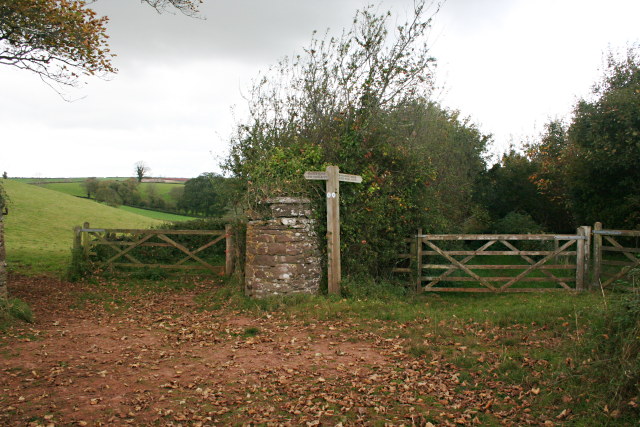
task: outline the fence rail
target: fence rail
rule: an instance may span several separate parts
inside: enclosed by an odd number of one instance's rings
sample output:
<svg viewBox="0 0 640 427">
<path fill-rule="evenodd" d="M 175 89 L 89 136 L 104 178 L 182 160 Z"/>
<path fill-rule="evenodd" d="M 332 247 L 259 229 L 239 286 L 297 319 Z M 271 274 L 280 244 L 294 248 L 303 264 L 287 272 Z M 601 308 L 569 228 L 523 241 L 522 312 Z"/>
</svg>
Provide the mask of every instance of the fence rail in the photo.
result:
<svg viewBox="0 0 640 427">
<path fill-rule="evenodd" d="M 398 255 L 413 266 L 397 267 L 393 272 L 402 273 L 416 273 L 416 288 L 418 292 L 540 292 L 576 290 L 583 290 L 589 273 L 590 241 L 591 227 L 580 227 L 575 235 L 553 234 L 422 234 L 420 229 L 414 239 L 407 240 L 410 245 L 409 253 Z M 574 262 L 566 262 L 570 258 Z"/>
<path fill-rule="evenodd" d="M 638 243 L 638 239 L 640 236 L 640 230 L 610 230 L 602 229 L 602 224 L 598 221 L 594 226 L 593 235 L 594 257 L 594 266 L 593 287 L 611 288 L 621 280 L 627 278 L 629 274 L 635 269 L 640 267 L 640 250 Z M 630 287 L 622 284 L 620 288 L 630 289 Z M 634 243 L 633 247 L 629 244 Z"/>
<path fill-rule="evenodd" d="M 225 230 L 180 230 L 158 229 L 117 229 L 91 228 L 88 222 L 82 227 L 75 227 L 74 249 L 82 252 L 85 260 L 91 261 L 104 268 L 122 267 L 133 268 L 152 268 L 186 270 L 207 270 L 217 273 L 231 274 L 234 266 L 233 234 L 230 225 L 225 226 Z M 225 240 L 224 264 L 213 262 L 211 254 L 203 253 Z M 193 242 L 180 241 L 189 236 L 200 236 L 194 247 Z M 104 255 L 98 260 L 98 251 L 105 247 L 109 255 Z M 158 248 L 166 248 L 162 254 L 153 254 L 154 248 L 157 253 Z M 162 262 L 147 262 L 154 259 Z"/>
</svg>

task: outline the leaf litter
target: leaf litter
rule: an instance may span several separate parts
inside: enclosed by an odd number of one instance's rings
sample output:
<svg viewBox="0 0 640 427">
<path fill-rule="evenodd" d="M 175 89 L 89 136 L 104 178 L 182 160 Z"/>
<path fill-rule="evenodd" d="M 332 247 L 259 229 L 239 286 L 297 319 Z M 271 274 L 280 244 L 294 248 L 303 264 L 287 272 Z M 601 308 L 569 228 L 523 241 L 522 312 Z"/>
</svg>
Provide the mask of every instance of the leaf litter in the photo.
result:
<svg viewBox="0 0 640 427">
<path fill-rule="evenodd" d="M 193 299 L 222 284 L 212 279 L 194 280 L 194 286 L 176 291 L 139 293 L 109 287 L 110 298 L 87 298 L 78 306 L 79 296 L 100 294 L 102 284 L 68 283 L 49 278 L 13 275 L 10 292 L 30 303 L 37 318 L 33 325 L 13 325 L 0 336 L 0 424 L 45 425 L 223 425 L 227 424 L 294 425 L 383 425 L 450 426 L 490 424 L 513 425 L 555 425 L 571 421 L 573 414 L 569 406 L 550 406 L 545 414 L 530 408 L 544 386 L 536 377 L 549 366 L 547 362 L 526 357 L 516 362 L 536 380 L 531 386 L 507 381 L 497 373 L 509 360 L 499 339 L 525 331 L 523 346 L 554 346 L 558 341 L 540 327 L 498 327 L 488 324 L 439 322 L 438 328 L 450 328 L 451 334 L 423 333 L 420 339 L 427 353 L 416 355 L 409 351 L 412 341 L 403 331 L 420 329 L 426 322 L 300 319 L 277 312 L 267 314 L 225 307 L 201 311 Z"/>
</svg>

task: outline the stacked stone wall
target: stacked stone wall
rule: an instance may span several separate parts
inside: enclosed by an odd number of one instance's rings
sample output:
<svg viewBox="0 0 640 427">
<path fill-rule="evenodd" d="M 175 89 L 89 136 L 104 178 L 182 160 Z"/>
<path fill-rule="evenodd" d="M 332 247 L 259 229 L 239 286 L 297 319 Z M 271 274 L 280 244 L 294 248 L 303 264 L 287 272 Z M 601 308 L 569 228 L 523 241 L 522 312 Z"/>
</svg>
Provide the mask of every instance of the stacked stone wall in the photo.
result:
<svg viewBox="0 0 640 427">
<path fill-rule="evenodd" d="M 271 218 L 250 220 L 247 226 L 245 278 L 245 291 L 247 295 L 258 298 L 299 293 L 318 293 L 321 275 L 320 252 L 318 246 L 318 240 L 309 206 L 309 200 L 297 198 L 279 198 L 268 200 Z"/>
</svg>

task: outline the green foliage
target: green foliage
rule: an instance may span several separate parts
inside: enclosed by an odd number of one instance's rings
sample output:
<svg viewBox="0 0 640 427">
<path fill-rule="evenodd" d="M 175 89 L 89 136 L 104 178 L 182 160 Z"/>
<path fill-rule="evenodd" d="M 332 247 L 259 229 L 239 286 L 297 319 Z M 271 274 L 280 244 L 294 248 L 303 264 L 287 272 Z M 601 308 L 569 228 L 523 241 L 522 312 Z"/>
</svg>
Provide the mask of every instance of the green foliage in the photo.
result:
<svg viewBox="0 0 640 427">
<path fill-rule="evenodd" d="M 583 393 L 585 385 L 591 389 L 587 390 L 593 398 L 602 402 L 608 406 L 610 411 L 616 410 L 637 420 L 640 413 L 638 405 L 629 405 L 629 402 L 637 402 L 640 397 L 640 295 L 637 291 L 613 296 L 605 306 L 596 311 L 589 332 L 577 348 L 577 355 L 582 361 L 571 374 L 579 379 L 577 386 Z"/>
<path fill-rule="evenodd" d="M 348 277 L 343 280 L 341 284 L 341 292 L 343 297 L 358 300 L 379 300 L 386 301 L 398 299 L 408 296 L 409 292 L 403 284 L 388 282 L 389 281 L 374 280 L 363 275 L 363 277 Z"/>
<path fill-rule="evenodd" d="M 189 213 L 197 213 L 212 217 L 221 216 L 225 214 L 237 198 L 236 180 L 213 173 L 204 173 L 197 177 L 189 180 L 185 184 L 180 198 L 177 203 L 178 208 Z"/>
<path fill-rule="evenodd" d="M 601 82 L 594 87 L 592 100 L 580 100 L 574 111 L 574 118 L 568 133 L 570 147 L 573 151 L 572 184 L 571 192 L 576 211 L 582 220 L 590 223 L 601 221 L 611 227 L 633 228 L 640 225 L 640 192 L 637 184 L 640 180 L 640 60 L 637 49 L 630 49 L 625 58 L 617 58 L 611 53 L 608 59 L 608 67 Z"/>
<path fill-rule="evenodd" d="M 540 161 L 531 159 L 526 155 L 517 151 L 512 146 L 509 151 L 503 155 L 501 161 L 479 175 L 476 182 L 475 200 L 485 208 L 491 217 L 493 223 L 484 231 L 495 231 L 507 227 L 515 230 L 520 228 L 524 231 L 530 229 L 537 231 L 544 229 L 557 232 L 570 232 L 575 230 L 572 218 L 562 203 L 540 189 L 538 185 L 542 180 L 540 176 Z M 512 227 L 505 223 L 506 217 L 512 212 L 516 212 L 529 217 L 533 224 L 541 224 L 529 228 L 523 222 L 522 227 Z M 518 217 L 512 217 L 506 221 L 516 221 Z"/>
<path fill-rule="evenodd" d="M 88 178 L 82 182 L 82 186 L 85 190 L 88 198 L 91 198 L 92 195 L 96 196 L 95 195 L 99 187 L 99 182 L 97 178 L 91 177 L 89 178 Z"/>
<path fill-rule="evenodd" d="M 66 276 L 67 280 L 73 282 L 78 281 L 86 277 L 89 272 L 89 265 L 85 259 L 84 254 L 82 248 L 73 248 L 71 252 L 71 260 L 67 269 Z"/>
<path fill-rule="evenodd" d="M 580 100 L 574 109 L 572 118 L 567 129 L 558 121 L 549 122 L 540 142 L 529 147 L 529 154 L 537 169 L 531 178 L 541 192 L 566 210 L 571 210 L 577 223 L 591 224 L 597 221 L 603 222 L 607 227 L 632 229 L 640 226 L 640 191 L 637 184 L 640 180 L 640 60 L 637 46 L 629 49 L 625 57 L 609 53 L 607 67 L 601 80 L 594 87 L 590 98 Z M 542 222 L 532 213 L 533 218 Z"/>
<path fill-rule="evenodd" d="M 0 299 L 0 320 L 9 321 L 12 319 L 17 319 L 29 323 L 33 323 L 34 319 L 33 313 L 29 305 L 25 302 L 17 298 L 11 298 L 7 300 Z"/>
<path fill-rule="evenodd" d="M 138 184 L 135 179 L 128 179 L 123 181 L 109 180 L 99 181 L 97 188 L 95 191 L 95 197 L 97 201 L 103 202 L 112 206 L 117 207 L 123 204 L 128 205 L 139 205 L 141 201 L 141 197 L 138 188 Z"/>
<path fill-rule="evenodd" d="M 529 214 L 516 212 L 510 212 L 502 218 L 494 222 L 491 230 L 496 233 L 509 234 L 533 234 L 542 233 L 542 229 L 540 225 L 535 222 Z"/>
<path fill-rule="evenodd" d="M 378 275 L 387 273 L 393 265 L 405 238 L 421 226 L 433 231 L 460 229 L 474 207 L 470 199 L 473 176 L 485 167 L 482 157 L 488 138 L 457 114 L 427 100 L 432 86 L 432 66 L 434 62 L 425 44 L 424 36 L 430 25 L 425 3 L 418 1 L 412 21 L 398 27 L 393 35 L 388 29 L 390 14 L 377 15 L 370 9 L 358 12 L 352 28 L 339 38 L 320 40 L 314 38 L 303 56 L 283 61 L 255 84 L 250 93 L 250 119 L 239 126 L 225 167 L 246 186 L 248 206 L 259 211 L 265 198 L 283 195 L 302 195 L 310 197 L 318 214 L 318 224 L 324 223 L 325 202 L 324 183 L 306 181 L 303 176 L 306 170 L 323 170 L 328 165 L 337 165 L 343 172 L 363 176 L 362 184 L 343 184 L 340 189 L 342 246 L 344 271 L 348 274 L 364 273 Z M 324 235 L 321 225 L 318 234 Z"/>
<path fill-rule="evenodd" d="M 127 206 L 120 206 L 119 209 L 128 212 L 134 213 L 143 216 L 167 222 L 176 222 L 189 221 L 195 219 L 190 216 L 180 215 L 172 213 L 145 208 L 139 208 Z"/>
</svg>

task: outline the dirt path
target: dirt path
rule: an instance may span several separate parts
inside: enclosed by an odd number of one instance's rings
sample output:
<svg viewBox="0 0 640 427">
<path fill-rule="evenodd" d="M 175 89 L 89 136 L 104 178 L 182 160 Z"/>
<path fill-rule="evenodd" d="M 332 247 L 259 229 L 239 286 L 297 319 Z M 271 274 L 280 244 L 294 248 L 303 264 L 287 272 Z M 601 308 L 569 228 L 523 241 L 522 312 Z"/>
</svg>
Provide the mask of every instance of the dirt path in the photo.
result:
<svg viewBox="0 0 640 427">
<path fill-rule="evenodd" d="M 190 291 L 162 292 L 97 301 L 90 298 L 96 285 L 66 283 L 44 278 L 11 277 L 10 293 L 30 303 L 38 320 L 33 325 L 17 326 L 0 336 L 0 424 L 9 425 L 221 425 L 242 423 L 324 425 L 380 424 L 397 425 L 476 425 L 488 420 L 508 425 L 541 424 L 545 420 L 535 419 L 527 410 L 530 392 L 500 383 L 476 383 L 460 380 L 460 370 L 442 358 L 417 358 L 406 354 L 401 338 L 386 338 L 355 322 L 307 322 L 268 314 L 251 315 L 230 310 L 198 311 L 193 298 L 217 284 L 203 281 Z"/>
</svg>

